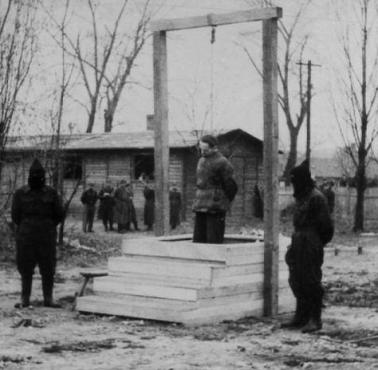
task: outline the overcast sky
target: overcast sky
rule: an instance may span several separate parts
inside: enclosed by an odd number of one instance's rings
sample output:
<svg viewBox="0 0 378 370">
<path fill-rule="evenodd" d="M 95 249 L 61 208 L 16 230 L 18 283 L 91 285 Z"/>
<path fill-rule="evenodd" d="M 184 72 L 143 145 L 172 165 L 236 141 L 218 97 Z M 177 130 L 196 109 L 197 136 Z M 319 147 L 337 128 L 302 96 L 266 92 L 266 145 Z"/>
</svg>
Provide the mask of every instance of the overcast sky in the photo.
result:
<svg viewBox="0 0 378 370">
<path fill-rule="evenodd" d="M 262 138 L 262 82 L 241 46 L 246 46 L 261 65 L 261 22 L 217 27 L 215 44 L 210 43 L 210 28 L 180 31 L 168 33 L 169 129 L 194 129 L 207 128 L 222 129 L 241 128 Z M 329 0 L 314 0 L 302 16 L 297 35 L 300 39 L 307 32 L 310 36 L 304 58 L 322 66 L 313 69 L 312 78 L 314 96 L 312 102 L 312 146 L 315 154 L 329 155 L 338 146 L 342 145 L 333 110 L 333 101 L 338 98 L 335 88 L 337 84 L 335 76 L 341 56 L 338 38 L 340 26 Z M 144 87 L 132 85 L 125 91 L 115 119 L 115 131 L 139 130 L 145 127 L 146 115 L 153 113 L 152 77 L 152 46 L 149 40 L 139 58 L 131 79 L 141 82 Z M 34 113 L 27 118 L 39 125 L 29 125 L 32 134 L 46 130 L 46 119 L 51 97 L 51 89 L 55 82 L 59 61 L 56 47 L 46 32 L 40 35 L 41 49 L 38 59 L 38 63 L 33 72 L 37 77 L 29 91 L 29 99 L 34 101 Z M 152 0 L 153 6 L 161 9 L 156 18 L 182 17 L 249 9 L 246 0 Z M 73 35 L 79 30 L 84 34 L 90 27 L 86 0 L 73 0 L 70 30 Z M 66 127 L 70 121 L 75 125 L 75 131 L 84 132 L 87 118 L 84 108 L 73 99 L 67 102 L 64 118 Z M 99 17 L 103 25 L 111 24 L 120 4 L 119 0 L 101 0 L 98 5 Z M 283 18 L 286 24 L 292 24 L 299 1 L 287 0 L 278 2 L 283 8 Z M 280 115 L 280 147 L 288 149 L 288 132 L 282 115 Z M 71 94 L 78 100 L 86 104 L 86 94 L 78 81 Z M 62 0 L 45 0 L 46 5 L 52 9 L 55 16 L 59 19 Z M 103 106 L 98 111 L 94 132 L 103 132 Z M 354 16 L 345 16 L 343 25 L 355 26 Z M 305 132 L 303 128 L 299 143 L 299 150 L 305 150 Z M 291 86 L 296 87 L 296 82 L 293 78 Z"/>
</svg>

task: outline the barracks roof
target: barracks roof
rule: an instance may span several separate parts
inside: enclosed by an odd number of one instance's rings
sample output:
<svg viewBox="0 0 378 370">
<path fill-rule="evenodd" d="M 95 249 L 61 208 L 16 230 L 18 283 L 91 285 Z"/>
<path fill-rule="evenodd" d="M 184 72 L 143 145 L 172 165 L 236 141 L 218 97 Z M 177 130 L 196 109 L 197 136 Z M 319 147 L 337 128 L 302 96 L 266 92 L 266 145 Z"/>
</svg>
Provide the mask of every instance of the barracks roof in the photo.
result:
<svg viewBox="0 0 378 370">
<path fill-rule="evenodd" d="M 61 148 L 68 150 L 84 150 L 107 149 L 142 149 L 154 147 L 154 132 L 150 130 L 140 132 L 106 133 L 77 134 L 61 136 Z M 27 136 L 9 137 L 6 148 L 9 151 L 38 150 L 52 148 L 53 136 L 43 135 L 40 136 Z M 169 131 L 169 146 L 172 148 L 183 148 L 192 147 L 196 145 L 200 137 L 207 132 L 199 131 Z M 262 144 L 261 140 L 240 129 L 228 130 L 219 131 L 213 134 L 219 138 L 229 136 L 243 136 L 252 141 Z"/>
</svg>

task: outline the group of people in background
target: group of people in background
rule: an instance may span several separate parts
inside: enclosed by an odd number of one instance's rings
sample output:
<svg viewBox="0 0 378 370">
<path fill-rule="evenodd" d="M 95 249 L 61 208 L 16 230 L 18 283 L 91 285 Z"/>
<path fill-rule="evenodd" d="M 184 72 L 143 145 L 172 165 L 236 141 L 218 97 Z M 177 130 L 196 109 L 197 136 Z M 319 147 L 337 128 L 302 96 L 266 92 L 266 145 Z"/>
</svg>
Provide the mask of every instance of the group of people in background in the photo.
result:
<svg viewBox="0 0 378 370">
<path fill-rule="evenodd" d="M 81 201 L 83 205 L 83 232 L 93 232 L 93 223 L 95 218 L 97 201 L 99 202 L 98 211 L 98 218 L 102 220 L 105 231 L 115 231 L 114 224 L 116 224 L 118 233 L 124 233 L 132 230 L 139 231 L 137 216 L 133 200 L 134 196 L 132 186 L 125 180 L 121 180 L 117 188 L 113 188 L 111 183 L 108 179 L 98 194 L 93 183 L 88 183 L 88 187 L 81 196 Z M 145 226 L 147 231 L 152 231 L 155 217 L 155 192 L 152 184 L 142 179 L 144 186 L 143 194 L 145 199 L 143 217 Z M 176 186 L 173 186 L 169 194 L 170 204 L 170 222 L 172 229 L 176 228 L 180 223 L 180 216 L 182 204 L 181 195 Z"/>
</svg>

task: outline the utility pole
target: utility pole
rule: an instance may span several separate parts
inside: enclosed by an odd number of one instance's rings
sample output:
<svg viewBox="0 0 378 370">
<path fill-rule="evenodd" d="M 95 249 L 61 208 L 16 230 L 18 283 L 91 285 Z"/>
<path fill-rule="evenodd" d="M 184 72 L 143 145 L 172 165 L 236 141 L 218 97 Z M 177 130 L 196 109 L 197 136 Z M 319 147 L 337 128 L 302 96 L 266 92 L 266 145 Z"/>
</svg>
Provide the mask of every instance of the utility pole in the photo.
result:
<svg viewBox="0 0 378 370">
<path fill-rule="evenodd" d="M 313 64 L 311 60 L 308 60 L 306 64 L 302 62 L 298 62 L 297 64 L 300 65 L 307 65 L 307 99 L 306 104 L 307 102 L 306 115 L 307 136 L 306 141 L 306 158 L 310 165 L 311 151 L 311 105 L 312 91 L 311 93 L 312 85 L 311 75 L 312 73 L 312 67 L 321 67 L 321 65 L 317 64 Z"/>
</svg>

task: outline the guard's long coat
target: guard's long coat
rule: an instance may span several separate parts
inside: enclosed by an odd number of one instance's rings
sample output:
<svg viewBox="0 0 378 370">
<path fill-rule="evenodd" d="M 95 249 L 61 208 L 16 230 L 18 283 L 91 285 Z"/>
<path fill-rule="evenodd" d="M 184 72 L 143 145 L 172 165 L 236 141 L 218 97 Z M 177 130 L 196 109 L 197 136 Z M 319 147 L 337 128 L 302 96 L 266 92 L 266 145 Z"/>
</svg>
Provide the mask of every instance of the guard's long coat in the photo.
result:
<svg viewBox="0 0 378 370">
<path fill-rule="evenodd" d="M 56 226 L 63 220 L 63 209 L 57 192 L 52 188 L 48 186 L 43 186 L 42 189 L 31 189 L 28 184 L 16 191 L 13 198 L 11 214 L 13 222 L 17 225 L 16 238 L 16 243 L 17 251 L 16 256 L 18 269 L 21 275 L 31 276 L 37 263 L 39 265 L 41 274 L 50 276 L 54 274 L 56 261 L 56 239 L 57 235 Z"/>
<path fill-rule="evenodd" d="M 322 274 L 321 267 L 323 263 L 324 249 L 325 244 L 329 242 L 333 235 L 333 225 L 328 208 L 327 201 L 324 195 L 317 189 L 313 187 L 296 199 L 295 209 L 293 218 L 294 230 L 292 237 L 292 242 L 286 254 L 286 259 L 289 269 L 289 283 L 295 296 L 300 299 L 313 300 L 320 300 L 323 295 L 323 289 L 321 284 Z"/>
</svg>

